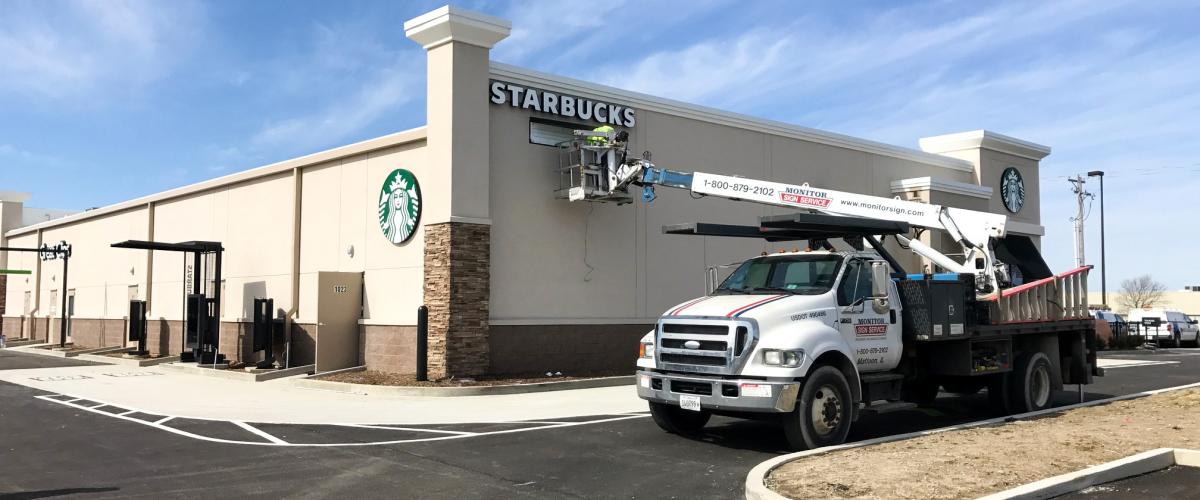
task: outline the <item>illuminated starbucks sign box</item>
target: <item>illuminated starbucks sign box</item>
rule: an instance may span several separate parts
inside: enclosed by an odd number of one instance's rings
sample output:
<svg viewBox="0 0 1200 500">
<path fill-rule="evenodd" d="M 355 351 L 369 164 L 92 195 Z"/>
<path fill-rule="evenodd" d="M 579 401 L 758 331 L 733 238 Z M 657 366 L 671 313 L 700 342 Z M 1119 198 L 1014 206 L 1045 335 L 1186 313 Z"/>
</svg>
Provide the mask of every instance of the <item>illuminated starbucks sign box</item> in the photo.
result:
<svg viewBox="0 0 1200 500">
<path fill-rule="evenodd" d="M 566 118 L 575 119 L 630 128 L 636 125 L 636 110 L 630 107 L 527 87 L 500 81 L 491 81 L 490 86 L 490 99 L 493 104 L 503 105 L 550 114 Z"/>
</svg>

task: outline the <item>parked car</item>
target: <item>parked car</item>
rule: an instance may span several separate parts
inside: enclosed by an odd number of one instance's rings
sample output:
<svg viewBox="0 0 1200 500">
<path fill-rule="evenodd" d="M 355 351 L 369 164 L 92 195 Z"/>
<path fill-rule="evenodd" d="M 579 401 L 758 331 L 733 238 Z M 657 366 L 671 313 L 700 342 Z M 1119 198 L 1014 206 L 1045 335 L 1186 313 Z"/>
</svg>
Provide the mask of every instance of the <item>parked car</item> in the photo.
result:
<svg viewBox="0 0 1200 500">
<path fill-rule="evenodd" d="M 1197 323 L 1182 312 L 1161 308 L 1143 308 L 1139 309 L 1131 309 L 1128 314 L 1130 322 L 1142 325 L 1140 330 L 1147 340 L 1156 342 L 1160 345 L 1167 345 L 1178 348 L 1183 342 L 1195 347 L 1200 347 L 1200 327 Z M 1146 318 L 1158 318 L 1160 326 L 1156 327 L 1146 325 Z"/>
<path fill-rule="evenodd" d="M 1092 309 L 1091 311 L 1096 319 L 1103 322 L 1108 326 L 1107 335 L 1101 333 L 1101 329 L 1098 324 L 1097 336 L 1112 348 L 1114 344 L 1130 335 L 1131 331 L 1129 324 L 1124 317 L 1109 310 Z"/>
</svg>

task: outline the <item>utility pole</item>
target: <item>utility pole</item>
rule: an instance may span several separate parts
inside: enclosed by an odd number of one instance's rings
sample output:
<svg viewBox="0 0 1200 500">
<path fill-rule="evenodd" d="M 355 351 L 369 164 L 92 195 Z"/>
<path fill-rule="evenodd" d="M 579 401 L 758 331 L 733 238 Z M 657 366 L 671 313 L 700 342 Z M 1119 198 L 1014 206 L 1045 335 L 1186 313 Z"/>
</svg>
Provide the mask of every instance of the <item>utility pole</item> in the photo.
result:
<svg viewBox="0 0 1200 500">
<path fill-rule="evenodd" d="M 1085 180 L 1080 174 L 1075 177 L 1067 180 L 1073 185 L 1073 192 L 1076 196 L 1077 200 L 1077 215 L 1073 218 L 1075 234 L 1075 245 L 1076 267 L 1082 267 L 1086 265 L 1084 242 L 1084 199 L 1091 195 L 1084 188 Z"/>
</svg>

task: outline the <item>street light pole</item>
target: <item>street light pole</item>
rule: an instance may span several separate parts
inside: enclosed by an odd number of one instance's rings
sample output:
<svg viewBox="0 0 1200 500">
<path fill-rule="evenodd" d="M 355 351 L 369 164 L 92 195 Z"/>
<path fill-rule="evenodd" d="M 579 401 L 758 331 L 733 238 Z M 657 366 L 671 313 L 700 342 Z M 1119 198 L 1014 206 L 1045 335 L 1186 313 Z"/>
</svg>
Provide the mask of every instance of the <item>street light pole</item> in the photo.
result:
<svg viewBox="0 0 1200 500">
<path fill-rule="evenodd" d="M 1100 181 L 1100 186 L 1101 222 L 1101 268 L 1102 290 L 1102 304 L 1107 307 L 1106 273 L 1105 252 L 1105 233 L 1104 210 L 1104 171 L 1092 171 L 1087 173 L 1089 177 L 1099 177 Z"/>
</svg>

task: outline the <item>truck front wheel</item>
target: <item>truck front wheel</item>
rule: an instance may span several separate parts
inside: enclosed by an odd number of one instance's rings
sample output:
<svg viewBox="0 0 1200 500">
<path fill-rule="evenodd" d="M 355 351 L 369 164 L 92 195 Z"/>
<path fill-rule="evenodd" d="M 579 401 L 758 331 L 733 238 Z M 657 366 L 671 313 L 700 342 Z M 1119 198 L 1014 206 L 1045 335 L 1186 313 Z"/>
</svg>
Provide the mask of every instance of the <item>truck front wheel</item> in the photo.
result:
<svg viewBox="0 0 1200 500">
<path fill-rule="evenodd" d="M 662 403 L 650 402 L 649 404 L 651 415 L 655 423 L 663 430 L 673 434 L 689 435 L 698 433 L 706 425 L 712 414 L 707 411 L 697 411 L 684 410 L 676 406 Z"/>
<path fill-rule="evenodd" d="M 1052 400 L 1053 389 L 1052 366 L 1047 355 L 1041 352 L 1033 352 L 1021 356 L 1015 365 L 1008 385 L 1010 410 L 1016 413 L 1021 413 L 1041 410 L 1049 407 Z"/>
<path fill-rule="evenodd" d="M 845 441 L 850 428 L 854 403 L 846 377 L 841 371 L 831 366 L 822 366 L 812 371 L 802 388 L 794 411 L 783 416 L 783 426 L 789 445 L 796 450 L 810 449 L 839 444 Z"/>
</svg>

